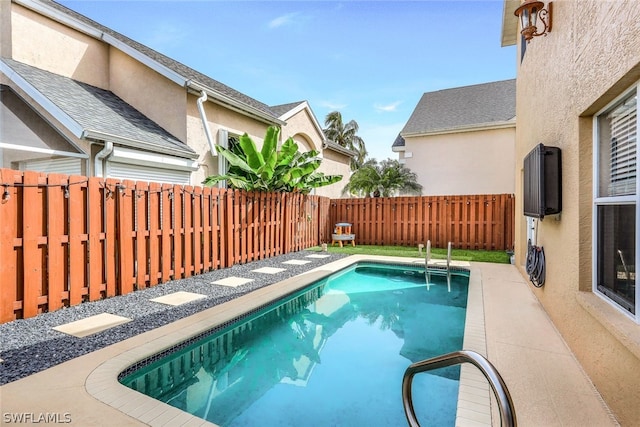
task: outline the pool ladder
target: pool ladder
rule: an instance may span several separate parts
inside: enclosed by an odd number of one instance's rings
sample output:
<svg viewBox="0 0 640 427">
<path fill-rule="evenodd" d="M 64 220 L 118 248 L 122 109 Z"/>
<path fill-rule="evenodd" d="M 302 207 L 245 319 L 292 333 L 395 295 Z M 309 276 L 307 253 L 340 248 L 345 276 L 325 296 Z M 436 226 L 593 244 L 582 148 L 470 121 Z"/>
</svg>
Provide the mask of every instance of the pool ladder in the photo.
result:
<svg viewBox="0 0 640 427">
<path fill-rule="evenodd" d="M 497 400 L 501 421 L 501 426 L 506 427 L 513 427 L 517 426 L 516 415 L 512 399 L 505 383 L 495 367 L 483 356 L 476 352 L 468 350 L 461 350 L 414 363 L 407 368 L 403 376 L 402 389 L 402 394 L 403 404 L 408 423 L 412 427 L 419 427 L 420 425 L 415 414 L 412 397 L 412 382 L 415 374 L 465 363 L 471 363 L 479 369 L 488 381 Z"/>
<path fill-rule="evenodd" d="M 427 285 L 431 284 L 431 274 L 429 270 L 429 264 L 436 265 L 441 265 L 444 263 L 441 261 L 437 261 L 431 262 L 431 243 L 428 239 L 426 244 L 425 263 L 425 276 Z M 450 271 L 451 264 L 452 248 L 452 242 L 448 242 L 447 250 L 446 267 L 446 272 L 448 287 L 450 292 L 451 269 Z"/>
</svg>

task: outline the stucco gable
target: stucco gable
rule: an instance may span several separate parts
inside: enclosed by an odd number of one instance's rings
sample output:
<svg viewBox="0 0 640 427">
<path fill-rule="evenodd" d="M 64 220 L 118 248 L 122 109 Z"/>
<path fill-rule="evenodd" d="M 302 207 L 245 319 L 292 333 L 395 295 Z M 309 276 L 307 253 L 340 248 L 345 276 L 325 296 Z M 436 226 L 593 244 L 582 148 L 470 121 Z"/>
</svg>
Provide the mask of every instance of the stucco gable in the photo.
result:
<svg viewBox="0 0 640 427">
<path fill-rule="evenodd" d="M 272 111 L 279 117 L 281 117 L 285 115 L 300 106 L 306 103 L 306 101 L 298 101 L 300 102 L 296 102 L 278 105 L 274 106 L 270 106 L 271 111 Z"/>
<path fill-rule="evenodd" d="M 402 137 L 472 128 L 490 127 L 515 121 L 516 79 L 454 88 L 424 93 L 401 133 Z"/>
<path fill-rule="evenodd" d="M 29 90 L 34 90 L 69 119 L 78 125 L 76 129 L 69 129 L 74 133 L 82 133 L 77 137 L 82 137 L 92 133 L 111 135 L 124 146 L 128 140 L 132 146 L 145 148 L 160 152 L 193 158 L 197 156 L 193 150 L 140 112 L 111 92 L 9 59 L 1 58 L 2 65 L 8 67 L 16 74 L 11 78 L 22 81 L 30 86 Z M 59 112 L 51 112 L 55 117 Z"/>
<path fill-rule="evenodd" d="M 55 12 L 51 18 L 56 19 L 55 13 L 80 23 L 87 28 L 94 30 L 92 36 L 101 38 L 106 42 L 113 45 L 117 48 L 127 47 L 162 66 L 169 70 L 175 75 L 174 81 L 180 80 L 182 84 L 187 85 L 191 83 L 196 83 L 201 86 L 212 90 L 235 103 L 249 107 L 248 111 L 253 110 L 257 111 L 270 120 L 277 123 L 277 115 L 265 104 L 181 63 L 121 34 L 51 0 L 13 0 L 26 7 L 33 8 L 39 5 Z"/>
</svg>

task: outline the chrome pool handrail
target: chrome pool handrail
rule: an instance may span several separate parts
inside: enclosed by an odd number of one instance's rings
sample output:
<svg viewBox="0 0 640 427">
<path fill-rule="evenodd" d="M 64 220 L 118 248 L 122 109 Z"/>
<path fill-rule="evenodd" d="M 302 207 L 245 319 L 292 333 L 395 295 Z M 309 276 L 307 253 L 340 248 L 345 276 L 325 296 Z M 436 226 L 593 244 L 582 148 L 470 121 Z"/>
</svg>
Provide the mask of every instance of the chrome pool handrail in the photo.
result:
<svg viewBox="0 0 640 427">
<path fill-rule="evenodd" d="M 418 427 L 420 426 L 415 413 L 412 398 L 412 381 L 415 374 L 432 370 L 465 363 L 471 363 L 479 369 L 488 381 L 496 397 L 498 403 L 501 420 L 501 425 L 507 427 L 513 427 L 517 426 L 515 410 L 511 397 L 506 384 L 495 367 L 483 356 L 476 352 L 468 350 L 461 350 L 414 363 L 407 368 L 403 377 L 402 388 L 402 394 L 403 404 L 408 423 L 412 427 Z"/>
</svg>

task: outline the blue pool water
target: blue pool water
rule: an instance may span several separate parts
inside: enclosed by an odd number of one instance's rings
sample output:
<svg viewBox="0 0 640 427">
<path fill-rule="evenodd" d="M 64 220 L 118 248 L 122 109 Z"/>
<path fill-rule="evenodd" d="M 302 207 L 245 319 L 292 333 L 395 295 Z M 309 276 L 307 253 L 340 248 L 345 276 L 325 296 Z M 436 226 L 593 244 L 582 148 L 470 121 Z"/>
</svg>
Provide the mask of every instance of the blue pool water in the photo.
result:
<svg viewBox="0 0 640 427">
<path fill-rule="evenodd" d="M 214 332 L 133 372 L 126 372 L 120 381 L 125 385 L 183 410 L 222 426 L 406 426 L 401 396 L 401 384 L 404 371 L 411 363 L 462 348 L 467 299 L 468 277 L 453 275 L 449 287 L 445 277 L 432 275 L 428 287 L 425 282 L 424 268 L 367 263 L 360 263 L 320 281 L 278 302 Z M 412 395 L 421 425 L 454 425 L 459 381 L 459 367 L 453 367 L 415 376 Z"/>
</svg>

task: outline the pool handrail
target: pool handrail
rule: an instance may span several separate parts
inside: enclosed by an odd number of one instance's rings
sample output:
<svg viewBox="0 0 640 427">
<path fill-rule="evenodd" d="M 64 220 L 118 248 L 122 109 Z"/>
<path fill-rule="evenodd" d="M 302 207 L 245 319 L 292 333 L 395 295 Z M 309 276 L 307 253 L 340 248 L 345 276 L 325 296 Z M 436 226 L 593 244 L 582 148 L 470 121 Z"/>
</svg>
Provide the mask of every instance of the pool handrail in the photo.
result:
<svg viewBox="0 0 640 427">
<path fill-rule="evenodd" d="M 403 376 L 402 389 L 402 394 L 403 404 L 408 423 L 412 427 L 420 427 L 415 412 L 412 397 L 412 382 L 415 374 L 432 370 L 465 363 L 471 363 L 479 369 L 488 381 L 497 400 L 501 419 L 501 425 L 507 427 L 516 427 L 517 423 L 514 405 L 506 384 L 495 367 L 483 356 L 476 352 L 469 350 L 460 350 L 414 363 L 407 368 Z"/>
</svg>

